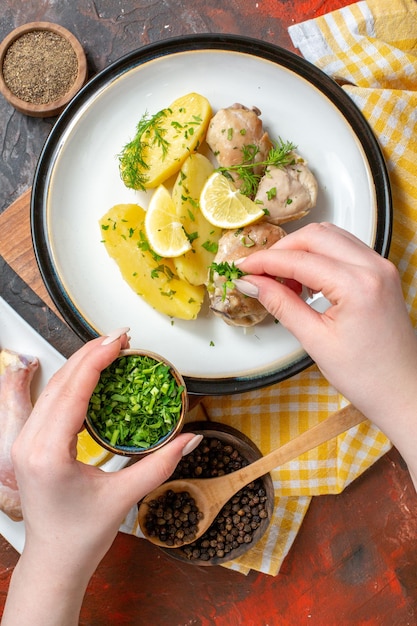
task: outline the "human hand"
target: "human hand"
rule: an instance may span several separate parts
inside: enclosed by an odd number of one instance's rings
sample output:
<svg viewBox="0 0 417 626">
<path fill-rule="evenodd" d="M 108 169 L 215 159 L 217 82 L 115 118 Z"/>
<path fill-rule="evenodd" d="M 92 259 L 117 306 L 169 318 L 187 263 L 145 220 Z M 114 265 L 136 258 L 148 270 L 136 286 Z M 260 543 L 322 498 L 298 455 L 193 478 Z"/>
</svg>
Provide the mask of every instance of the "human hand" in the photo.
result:
<svg viewBox="0 0 417 626">
<path fill-rule="evenodd" d="M 106 339 L 98 338 L 88 343 L 72 356 L 50 381 L 36 403 L 32 413 L 13 447 L 13 458 L 21 499 L 26 531 L 26 541 L 21 561 L 18 565 L 20 580 L 31 580 L 25 588 L 25 603 L 11 601 L 14 615 L 19 610 L 36 612 L 30 604 L 30 589 L 35 585 L 41 586 L 37 594 L 37 610 L 43 610 L 38 623 L 48 624 L 47 611 L 42 609 L 42 592 L 47 597 L 49 585 L 64 587 L 70 612 L 82 597 L 89 579 L 113 541 L 123 519 L 132 506 L 146 494 L 166 480 L 171 475 L 182 455 L 197 445 L 202 437 L 191 434 L 180 435 L 169 444 L 135 464 L 113 473 L 107 473 L 98 468 L 80 463 L 76 459 L 77 433 L 82 429 L 89 399 L 98 381 L 100 372 L 114 360 L 121 349 L 129 346 L 127 337 L 123 329 Z M 57 593 L 55 602 L 50 588 L 48 602 L 52 602 L 57 617 L 59 609 L 65 611 L 65 600 Z M 24 586 L 17 581 L 12 598 L 20 598 L 19 589 Z M 62 621 L 57 620 L 50 623 L 67 623 L 63 614 Z M 42 575 L 46 583 L 42 587 Z M 7 617 L 12 613 L 9 607 Z M 30 623 L 37 624 L 34 618 Z"/>
<path fill-rule="evenodd" d="M 389 426 L 400 405 L 415 406 L 414 389 L 417 370 L 417 340 L 411 325 L 402 294 L 398 272 L 392 264 L 349 233 L 331 224 L 311 224 L 285 237 L 267 250 L 254 253 L 238 263 L 239 267 L 250 275 L 238 282 L 238 288 L 249 295 L 256 295 L 265 307 L 297 338 L 328 380 L 355 405 L 393 437 Z M 321 292 L 330 301 L 330 307 L 323 313 L 317 312 L 285 285 L 275 280 L 277 276 L 286 279 L 295 280 L 316 292 Z"/>
</svg>

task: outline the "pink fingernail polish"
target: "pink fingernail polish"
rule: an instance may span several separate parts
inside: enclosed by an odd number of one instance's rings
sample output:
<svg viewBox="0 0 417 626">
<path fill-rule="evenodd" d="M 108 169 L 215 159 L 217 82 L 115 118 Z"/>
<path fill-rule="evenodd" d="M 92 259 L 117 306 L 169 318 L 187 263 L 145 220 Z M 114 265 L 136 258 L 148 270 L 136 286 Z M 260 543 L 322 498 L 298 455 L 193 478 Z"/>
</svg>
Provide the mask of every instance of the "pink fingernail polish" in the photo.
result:
<svg viewBox="0 0 417 626">
<path fill-rule="evenodd" d="M 131 329 L 128 327 L 123 327 L 113 331 L 106 336 L 102 342 L 101 346 L 105 346 L 110 344 L 117 340 L 129 331 Z"/>
<path fill-rule="evenodd" d="M 235 286 L 238 291 L 245 295 L 253 298 L 257 298 L 259 294 L 258 287 L 248 281 L 239 279 L 235 279 L 233 282 Z"/>
<path fill-rule="evenodd" d="M 203 435 L 195 435 L 184 447 L 182 450 L 182 456 L 185 456 L 193 451 L 200 443 L 203 438 Z"/>
</svg>

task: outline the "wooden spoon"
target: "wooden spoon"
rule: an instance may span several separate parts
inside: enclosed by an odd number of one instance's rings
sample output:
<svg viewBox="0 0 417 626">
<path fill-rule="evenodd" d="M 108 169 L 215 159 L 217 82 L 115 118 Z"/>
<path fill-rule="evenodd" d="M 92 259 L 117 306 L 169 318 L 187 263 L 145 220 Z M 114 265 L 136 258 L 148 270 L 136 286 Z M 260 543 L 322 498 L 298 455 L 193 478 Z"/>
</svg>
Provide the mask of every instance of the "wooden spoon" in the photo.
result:
<svg viewBox="0 0 417 626">
<path fill-rule="evenodd" d="M 350 404 L 282 446 L 254 462 L 232 473 L 218 477 L 205 479 L 178 479 L 164 483 L 145 497 L 140 504 L 138 511 L 138 521 L 145 538 L 157 545 L 168 548 L 177 548 L 178 546 L 168 545 L 157 537 L 149 536 L 146 527 L 146 518 L 149 508 L 148 503 L 171 490 L 175 492 L 188 492 L 195 502 L 203 517 L 199 522 L 196 536 L 182 544 L 190 543 L 205 533 L 226 502 L 243 487 L 277 467 L 326 442 L 365 420 L 365 416 Z"/>
</svg>

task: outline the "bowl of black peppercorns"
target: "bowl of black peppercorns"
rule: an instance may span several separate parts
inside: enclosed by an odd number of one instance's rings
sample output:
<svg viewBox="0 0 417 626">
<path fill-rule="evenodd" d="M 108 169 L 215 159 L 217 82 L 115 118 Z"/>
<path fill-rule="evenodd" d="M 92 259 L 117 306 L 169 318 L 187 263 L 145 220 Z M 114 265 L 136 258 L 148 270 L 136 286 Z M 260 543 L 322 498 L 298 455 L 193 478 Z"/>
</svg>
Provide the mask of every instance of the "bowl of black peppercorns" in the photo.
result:
<svg viewBox="0 0 417 626">
<path fill-rule="evenodd" d="M 146 524 L 147 532 L 153 533 L 160 539 L 180 544 L 176 547 L 162 548 L 168 555 L 195 565 L 219 565 L 243 555 L 261 539 L 269 525 L 274 507 L 274 490 L 270 473 L 242 488 L 226 503 L 207 531 L 199 538 L 188 544 L 180 545 L 182 537 L 192 533 L 197 529 L 199 512 L 194 505 L 193 499 L 186 493 L 173 494 L 168 491 L 163 498 L 150 503 Z M 258 448 L 246 435 L 235 429 L 224 424 L 207 421 L 187 423 L 183 430 L 203 435 L 202 441 L 194 451 L 182 458 L 170 480 L 181 478 L 212 478 L 233 472 L 253 462 L 262 456 Z"/>
</svg>

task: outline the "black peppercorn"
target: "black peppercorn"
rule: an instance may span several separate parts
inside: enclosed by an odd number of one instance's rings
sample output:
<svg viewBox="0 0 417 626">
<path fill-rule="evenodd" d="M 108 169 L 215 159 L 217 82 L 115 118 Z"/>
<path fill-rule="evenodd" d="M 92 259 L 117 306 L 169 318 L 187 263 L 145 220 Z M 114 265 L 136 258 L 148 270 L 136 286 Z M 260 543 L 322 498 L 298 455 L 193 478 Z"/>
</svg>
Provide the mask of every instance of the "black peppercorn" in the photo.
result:
<svg viewBox="0 0 417 626">
<path fill-rule="evenodd" d="M 253 534 L 260 525 L 262 518 L 259 512 L 264 511 L 267 518 L 266 503 L 266 497 L 262 503 L 261 498 L 265 493 L 260 479 L 251 483 L 236 494 L 225 505 L 208 530 L 203 536 L 192 543 L 179 548 L 185 557 L 191 560 L 199 560 L 206 561 L 215 557 L 222 558 L 226 555 L 234 556 L 230 553 L 241 545 L 252 542 Z M 229 473 L 249 464 L 231 444 L 223 444 L 217 437 L 209 438 L 205 437 L 198 448 L 181 461 L 171 478 L 192 477 L 210 478 L 225 473 Z M 192 513 L 188 513 L 188 522 L 192 522 Z M 175 545 L 178 545 L 178 533 Z"/>
<path fill-rule="evenodd" d="M 202 516 L 188 492 L 177 494 L 169 490 L 155 502 L 151 502 L 146 523 L 147 532 L 152 536 L 156 536 L 167 545 L 177 547 L 188 560 L 208 561 L 213 558 L 224 558 L 226 554 L 233 558 L 232 552 L 241 545 L 251 543 L 254 533 L 268 514 L 266 506 L 267 498 L 261 479 L 249 484 L 231 498 L 224 506 L 210 527 L 203 536 L 187 545 L 183 542 L 195 537 L 199 520 Z M 235 449 L 229 444 L 224 444 L 216 437 L 204 437 L 199 446 L 179 463 L 171 479 L 191 477 L 209 478 L 231 472 L 247 465 L 248 461 Z"/>
</svg>

